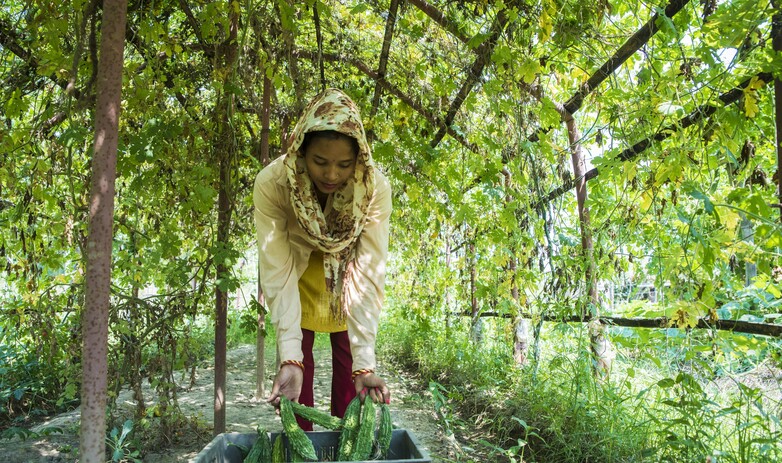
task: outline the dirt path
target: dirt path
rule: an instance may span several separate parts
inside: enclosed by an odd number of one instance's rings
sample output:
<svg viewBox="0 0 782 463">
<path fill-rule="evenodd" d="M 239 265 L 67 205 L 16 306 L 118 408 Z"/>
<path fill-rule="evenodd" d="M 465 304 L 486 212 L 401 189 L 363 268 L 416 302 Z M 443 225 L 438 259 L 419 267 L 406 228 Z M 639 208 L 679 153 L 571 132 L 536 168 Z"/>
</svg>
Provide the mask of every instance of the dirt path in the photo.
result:
<svg viewBox="0 0 782 463">
<path fill-rule="evenodd" d="M 454 441 L 445 436 L 437 423 L 428 393 L 417 388 L 402 372 L 392 371 L 381 364 L 377 371 L 386 379 L 393 394 L 391 409 L 393 422 L 396 427 L 406 429 L 414 434 L 423 448 L 430 453 L 433 462 L 469 461 L 469 458 L 456 458 L 462 451 Z M 247 345 L 234 349 L 228 353 L 226 427 L 229 432 L 254 432 L 259 423 L 270 431 L 281 431 L 281 425 L 271 406 L 253 399 L 255 387 L 255 346 Z M 0 461 L 4 463 L 62 463 L 78 461 L 75 454 L 78 447 L 79 409 L 53 417 L 33 430 L 39 431 L 48 426 L 56 426 L 63 429 L 64 433 L 33 439 L 0 440 Z M 198 370 L 197 382 L 192 389 L 179 392 L 178 401 L 181 408 L 187 416 L 197 417 L 211 427 L 213 423 L 212 409 L 213 399 L 213 368 L 207 367 Z M 192 444 L 173 447 L 164 452 L 146 453 L 143 462 L 174 463 L 190 461 L 211 439 L 210 435 L 194 436 Z M 326 350 L 319 356 L 322 360 L 316 365 L 315 391 L 316 395 L 316 406 L 324 410 L 328 409 L 330 385 L 330 353 Z M 131 412 L 134 405 L 129 391 L 123 391 L 116 403 Z M 273 359 L 266 357 L 267 371 L 272 372 Z M 145 393 L 148 399 L 152 394 L 148 389 Z M 266 388 L 270 388 L 270 379 Z"/>
</svg>

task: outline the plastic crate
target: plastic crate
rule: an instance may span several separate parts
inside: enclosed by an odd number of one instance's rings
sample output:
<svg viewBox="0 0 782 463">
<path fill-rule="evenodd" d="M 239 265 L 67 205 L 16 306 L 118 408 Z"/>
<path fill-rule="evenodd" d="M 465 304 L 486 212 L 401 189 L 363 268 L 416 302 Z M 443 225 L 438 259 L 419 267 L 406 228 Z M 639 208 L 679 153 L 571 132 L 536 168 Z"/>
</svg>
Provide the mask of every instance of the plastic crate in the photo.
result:
<svg viewBox="0 0 782 463">
<path fill-rule="evenodd" d="M 242 463 L 243 456 L 240 446 L 249 449 L 257 438 L 257 433 L 224 433 L 216 436 L 190 463 Z M 426 451 L 422 449 L 415 438 L 409 431 L 402 429 L 395 429 L 393 433 L 389 450 L 386 460 L 381 461 L 403 463 L 432 463 Z M 312 442 L 320 461 L 336 461 L 339 443 L 339 432 L 333 431 L 316 431 L 306 433 Z M 286 458 L 290 461 L 290 449 L 287 438 L 283 435 Z M 281 433 L 274 432 L 269 434 L 273 442 Z"/>
</svg>

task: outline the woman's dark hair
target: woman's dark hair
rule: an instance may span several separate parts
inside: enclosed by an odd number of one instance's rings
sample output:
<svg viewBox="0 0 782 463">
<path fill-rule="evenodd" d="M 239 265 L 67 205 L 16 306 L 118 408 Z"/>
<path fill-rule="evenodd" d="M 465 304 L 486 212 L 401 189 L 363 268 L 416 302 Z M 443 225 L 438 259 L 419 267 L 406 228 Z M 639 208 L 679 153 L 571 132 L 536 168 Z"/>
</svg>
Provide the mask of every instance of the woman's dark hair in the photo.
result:
<svg viewBox="0 0 782 463">
<path fill-rule="evenodd" d="M 355 156 L 357 156 L 360 150 L 358 142 L 355 138 L 340 132 L 332 130 L 324 130 L 320 131 L 306 132 L 300 148 L 302 155 L 305 153 L 310 143 L 317 138 L 321 138 L 330 140 L 345 139 L 351 143 L 352 150 Z"/>
</svg>

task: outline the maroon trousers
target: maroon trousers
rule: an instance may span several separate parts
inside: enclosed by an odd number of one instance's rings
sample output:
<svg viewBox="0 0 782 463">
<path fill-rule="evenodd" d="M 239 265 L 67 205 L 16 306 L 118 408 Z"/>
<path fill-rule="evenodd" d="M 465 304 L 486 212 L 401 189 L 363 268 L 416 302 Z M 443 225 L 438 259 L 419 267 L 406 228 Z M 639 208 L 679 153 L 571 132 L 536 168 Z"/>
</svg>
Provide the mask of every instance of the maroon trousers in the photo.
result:
<svg viewBox="0 0 782 463">
<path fill-rule="evenodd" d="M 332 353 L 332 377 L 331 400 L 331 415 L 342 418 L 349 403 L 356 395 L 355 387 L 352 381 L 352 358 L 349 339 L 347 330 L 330 334 Z M 315 332 L 306 329 L 302 329 L 303 338 L 302 343 L 304 370 L 304 378 L 299 403 L 312 407 L 314 403 L 314 368 L 313 347 L 315 336 Z M 300 427 L 305 431 L 312 431 L 312 423 L 297 416 Z"/>
</svg>

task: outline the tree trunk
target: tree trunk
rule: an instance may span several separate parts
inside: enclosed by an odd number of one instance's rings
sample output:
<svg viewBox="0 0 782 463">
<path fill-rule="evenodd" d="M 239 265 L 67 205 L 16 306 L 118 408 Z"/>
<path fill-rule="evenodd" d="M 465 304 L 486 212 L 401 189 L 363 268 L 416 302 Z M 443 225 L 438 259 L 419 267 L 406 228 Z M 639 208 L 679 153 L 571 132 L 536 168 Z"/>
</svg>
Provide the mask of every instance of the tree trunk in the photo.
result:
<svg viewBox="0 0 782 463">
<path fill-rule="evenodd" d="M 295 31 L 286 29 L 283 25 L 282 39 L 285 46 L 285 52 L 287 56 L 287 60 L 290 78 L 293 83 L 295 95 L 295 102 L 296 106 L 295 111 L 298 114 L 303 108 L 303 103 L 304 98 L 300 72 L 299 72 L 297 56 L 295 54 L 296 46 Z M 292 10 L 296 9 L 294 0 L 285 0 L 288 9 Z M 323 60 L 323 55 L 321 52 L 320 59 Z M 277 15 L 281 17 L 279 10 Z"/>
<path fill-rule="evenodd" d="M 471 341 L 477 346 L 481 346 L 483 339 L 483 322 L 479 314 L 479 309 L 477 300 L 476 289 L 477 270 L 476 269 L 477 264 L 475 242 L 471 240 L 468 246 L 468 264 L 470 268 L 470 306 L 472 319 L 471 324 Z"/>
<path fill-rule="evenodd" d="M 519 310 L 519 314 L 514 320 L 514 337 L 513 356 L 514 360 L 517 365 L 526 365 L 529 361 L 529 347 L 531 343 L 529 332 L 531 332 L 531 320 L 522 316 L 520 312 L 520 295 L 518 285 L 516 281 L 517 259 L 513 251 L 509 267 L 512 277 L 511 295 Z"/>
<path fill-rule="evenodd" d="M 751 249 L 754 244 L 754 228 L 753 223 L 744 212 L 739 212 L 742 219 L 740 226 L 740 233 L 742 241 L 749 244 Z M 757 265 L 753 262 L 748 261 L 744 263 L 744 271 L 745 287 L 748 287 L 753 284 L 753 280 L 757 275 Z"/>
<path fill-rule="evenodd" d="M 225 432 L 226 416 L 225 406 L 226 386 L 227 335 L 227 315 L 228 291 L 220 287 L 219 282 L 230 276 L 228 267 L 222 257 L 218 257 L 216 265 L 215 306 L 215 347 L 214 402 L 214 436 Z M 231 215 L 229 193 L 228 193 L 230 178 L 230 159 L 226 159 L 227 153 L 220 159 L 219 170 L 220 182 L 218 196 L 218 214 L 217 233 L 218 249 L 228 246 L 228 234 L 230 226 Z M 230 130 L 223 126 L 222 130 Z"/>
<path fill-rule="evenodd" d="M 449 333 L 453 325 L 454 315 L 451 309 L 452 304 L 451 299 L 451 295 L 450 284 L 446 284 L 444 290 L 444 304 L 445 316 L 446 332 Z M 450 232 L 446 227 L 445 234 L 445 260 L 446 274 L 450 282 L 451 260 L 451 237 Z"/>
<path fill-rule="evenodd" d="M 140 307 L 139 302 L 141 282 L 134 278 L 132 284 L 132 303 L 128 303 L 129 309 L 128 313 L 129 333 L 123 337 L 125 346 L 124 347 L 130 389 L 133 390 L 133 398 L 136 402 L 135 419 L 142 419 L 146 414 L 146 406 L 143 391 L 142 360 L 142 351 L 141 340 L 139 336 L 143 322 L 140 318 Z M 131 231 L 129 236 L 132 255 L 138 255 L 135 231 Z M 142 263 L 139 258 L 135 264 L 141 269 Z M 137 210 L 141 208 L 141 204 L 137 204 Z M 136 219 L 135 224 L 139 223 Z"/>
<path fill-rule="evenodd" d="M 600 303 L 597 293 L 596 279 L 589 211 L 586 205 L 587 195 L 586 181 L 584 177 L 585 163 L 580 143 L 580 135 L 572 115 L 565 117 L 574 172 L 574 176 L 577 180 L 576 193 L 581 234 L 587 297 L 588 304 L 592 310 L 583 310 L 582 316 L 586 319 L 591 318 L 589 325 L 590 340 L 596 366 L 596 373 L 606 376 L 610 373 L 611 364 L 615 356 L 612 345 L 605 335 L 605 328 L 598 318 L 600 314 Z"/>
<path fill-rule="evenodd" d="M 520 315 L 514 319 L 514 343 L 513 354 L 514 360 L 517 365 L 524 365 L 528 364 L 530 340 L 531 324 L 531 320 Z M 518 307 L 520 301 L 518 285 L 515 280 L 515 275 L 517 268 L 517 260 L 515 256 L 511 258 L 510 269 L 513 275 L 514 282 L 512 283 L 511 294 Z"/>
<path fill-rule="evenodd" d="M 258 287 L 258 291 L 257 302 L 263 310 L 260 310 L 257 315 L 256 348 L 256 383 L 255 398 L 258 402 L 266 396 L 265 385 L 265 337 L 266 330 L 265 317 L 266 313 L 265 306 L 265 302 L 259 280 Z"/>
<path fill-rule="evenodd" d="M 97 95 L 89 218 L 89 233 L 86 246 L 85 305 L 82 321 L 83 333 L 80 460 L 84 463 L 102 463 L 106 460 L 105 447 L 107 383 L 108 319 L 109 314 L 113 231 L 113 219 L 119 118 L 121 101 L 123 58 L 127 4 L 125 0 L 105 0 L 103 6 L 102 36 L 98 69 Z"/>
<path fill-rule="evenodd" d="M 514 335 L 513 356 L 514 360 L 517 365 L 526 365 L 528 362 L 528 353 L 530 344 L 529 335 L 531 323 L 529 319 L 519 316 L 514 319 Z M 508 266 L 508 270 L 511 280 L 511 296 L 520 313 L 520 295 L 516 275 L 518 263 L 517 252 L 516 246 L 512 244 L 510 252 L 511 256 Z M 511 174 L 507 168 L 502 171 L 505 181 L 505 187 L 506 193 L 505 198 L 506 208 L 514 198 L 511 194 Z M 509 235 L 509 241 L 513 242 L 512 236 Z"/>
<path fill-rule="evenodd" d="M 391 0 L 388 16 L 386 20 L 386 25 L 383 43 L 379 60 L 377 74 L 380 79 L 385 79 L 388 57 L 398 12 L 399 0 Z M 370 118 L 374 117 L 377 111 L 379 105 L 382 92 L 382 88 L 378 80 L 376 81 L 370 114 Z"/>
<path fill-rule="evenodd" d="M 256 387 L 255 396 L 256 400 L 261 400 L 265 395 L 265 335 L 266 331 L 265 318 L 266 313 L 265 304 L 260 281 L 260 270 L 258 267 L 257 282 L 257 301 L 263 309 L 257 314 L 256 355 Z M 263 167 L 267 166 L 270 161 L 269 147 L 270 117 L 271 81 L 268 77 L 264 77 L 262 104 L 261 139 L 260 162 Z"/>
<path fill-rule="evenodd" d="M 234 125 L 231 120 L 235 104 L 234 96 L 225 90 L 233 78 L 238 49 L 237 39 L 239 19 L 237 10 L 231 7 L 229 37 L 220 46 L 224 79 L 222 83 L 221 95 L 216 106 L 217 134 L 213 148 L 213 153 L 219 160 L 218 215 L 217 220 L 217 250 L 227 250 L 231 246 L 229 237 L 233 204 L 232 193 L 234 189 L 231 184 L 233 162 L 236 149 L 236 142 Z M 229 296 L 225 284 L 231 278 L 228 258 L 218 253 L 216 257 L 215 313 L 215 365 L 214 388 L 214 436 L 225 432 L 226 415 L 225 406 L 226 388 L 227 312 Z"/>
<path fill-rule="evenodd" d="M 774 78 L 775 112 L 776 145 L 777 159 L 777 171 L 776 173 L 777 187 L 778 206 L 780 214 L 780 223 L 782 223 L 782 79 Z M 779 12 L 780 5 L 778 1 L 773 1 L 772 4 L 777 11 L 772 18 L 772 38 L 773 48 L 777 53 L 782 52 L 782 12 Z"/>
<path fill-rule="evenodd" d="M 549 287 L 553 287 L 553 257 L 555 253 L 552 237 L 554 221 L 552 219 L 553 213 L 551 204 L 547 203 L 540 208 L 536 209 L 538 214 L 543 220 L 543 227 L 545 239 L 543 243 L 539 242 L 533 255 L 537 257 L 537 266 L 541 274 L 550 275 L 548 283 L 544 278 L 543 283 Z M 536 324 L 532 325 L 531 321 L 525 324 L 526 331 L 530 334 L 530 327 L 532 334 L 533 351 L 532 353 L 534 365 L 533 375 L 535 375 L 539 364 L 540 354 L 540 341 L 539 334 L 542 327 L 543 316 L 539 318 Z M 544 176 L 537 164 L 527 149 L 522 151 L 527 158 L 526 162 L 530 165 L 532 172 L 533 192 L 536 197 L 540 197 L 544 194 L 539 180 Z M 552 297 L 554 293 L 544 289 L 542 296 L 536 303 L 541 308 L 540 313 L 545 317 L 547 310 L 541 309 L 548 306 L 548 299 Z M 518 214 L 517 221 L 525 227 L 533 228 L 525 217 Z M 516 113 L 517 121 L 521 126 L 523 115 L 520 110 Z M 522 315 L 520 306 L 518 318 L 529 318 Z M 524 264 L 529 267 L 536 263 L 529 261 Z M 516 143 L 521 144 L 523 140 L 519 139 Z M 534 229 L 529 231 L 534 234 Z"/>
<path fill-rule="evenodd" d="M 137 302 L 139 295 L 139 288 L 134 285 L 133 290 L 133 302 L 130 306 L 130 334 L 127 335 L 126 355 L 129 374 L 130 387 L 133 391 L 133 398 L 136 402 L 135 419 L 142 419 L 146 414 L 146 408 L 143 390 L 143 377 L 141 373 L 142 361 L 142 349 L 141 342 L 138 335 L 138 331 L 142 324 L 139 316 L 140 308 Z"/>
</svg>

